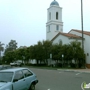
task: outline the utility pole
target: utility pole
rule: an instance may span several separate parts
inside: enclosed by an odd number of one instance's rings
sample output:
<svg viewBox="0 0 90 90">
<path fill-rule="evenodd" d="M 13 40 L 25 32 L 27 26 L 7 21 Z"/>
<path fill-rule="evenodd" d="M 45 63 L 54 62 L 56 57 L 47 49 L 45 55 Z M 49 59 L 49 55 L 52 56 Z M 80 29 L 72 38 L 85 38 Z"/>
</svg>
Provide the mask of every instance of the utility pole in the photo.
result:
<svg viewBox="0 0 90 90">
<path fill-rule="evenodd" d="M 82 35 L 82 48 L 84 52 L 84 40 L 83 27 L 83 0 L 81 0 L 81 23 Z M 87 61 L 83 60 L 84 68 L 86 67 L 86 62 Z"/>
<path fill-rule="evenodd" d="M 84 39 L 83 32 L 83 1 L 81 0 L 81 23 L 82 35 L 82 48 L 84 51 L 84 40 L 83 37 Z"/>
</svg>

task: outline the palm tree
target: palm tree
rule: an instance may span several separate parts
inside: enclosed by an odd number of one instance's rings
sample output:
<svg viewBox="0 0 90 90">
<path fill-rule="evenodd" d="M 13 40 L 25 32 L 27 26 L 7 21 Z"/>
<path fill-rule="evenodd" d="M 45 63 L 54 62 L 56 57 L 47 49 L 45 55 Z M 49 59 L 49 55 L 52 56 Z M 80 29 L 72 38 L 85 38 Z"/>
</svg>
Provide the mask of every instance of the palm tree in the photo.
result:
<svg viewBox="0 0 90 90">
<path fill-rule="evenodd" d="M 1 53 L 4 49 L 3 44 L 4 46 L 4 44 L 0 42 L 0 60 L 1 58 Z"/>
</svg>

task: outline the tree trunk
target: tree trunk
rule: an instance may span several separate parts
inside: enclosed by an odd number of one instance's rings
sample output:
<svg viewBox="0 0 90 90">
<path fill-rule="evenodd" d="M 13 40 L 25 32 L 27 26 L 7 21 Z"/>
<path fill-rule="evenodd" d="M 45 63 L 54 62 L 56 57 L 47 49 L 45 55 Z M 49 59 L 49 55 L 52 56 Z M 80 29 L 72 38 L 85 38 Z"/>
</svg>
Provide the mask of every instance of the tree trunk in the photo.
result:
<svg viewBox="0 0 90 90">
<path fill-rule="evenodd" d="M 38 66 L 39 63 L 39 60 L 36 60 Z"/>
</svg>

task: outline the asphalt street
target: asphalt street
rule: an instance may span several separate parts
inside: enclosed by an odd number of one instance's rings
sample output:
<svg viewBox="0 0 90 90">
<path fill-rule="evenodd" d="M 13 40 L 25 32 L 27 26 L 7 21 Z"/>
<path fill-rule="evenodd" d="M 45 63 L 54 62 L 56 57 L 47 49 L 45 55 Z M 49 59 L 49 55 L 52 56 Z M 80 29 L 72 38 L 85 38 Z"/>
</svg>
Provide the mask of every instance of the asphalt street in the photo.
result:
<svg viewBox="0 0 90 90">
<path fill-rule="evenodd" d="M 40 69 L 30 68 L 37 76 L 37 77 L 39 81 L 39 82 L 36 86 L 36 90 L 82 90 L 81 87 L 82 82 L 86 82 L 87 84 L 90 83 L 90 74 L 88 73 L 74 72 L 66 72 L 58 70 L 50 70 Z M 90 90 L 89 88 L 88 90 Z"/>
</svg>

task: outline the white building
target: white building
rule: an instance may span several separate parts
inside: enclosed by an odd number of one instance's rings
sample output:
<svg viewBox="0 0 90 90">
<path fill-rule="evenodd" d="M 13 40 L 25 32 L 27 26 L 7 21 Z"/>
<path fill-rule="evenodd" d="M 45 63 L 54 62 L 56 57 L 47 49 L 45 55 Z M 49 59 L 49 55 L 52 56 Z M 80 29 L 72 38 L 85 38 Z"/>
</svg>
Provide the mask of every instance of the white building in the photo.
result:
<svg viewBox="0 0 90 90">
<path fill-rule="evenodd" d="M 67 44 L 71 42 L 72 41 L 78 40 L 78 41 L 82 43 L 82 31 L 81 30 L 71 29 L 68 33 L 64 33 L 63 30 L 62 14 L 62 8 L 60 7 L 58 2 L 54 0 L 54 1 L 51 2 L 50 6 L 47 10 L 47 16 L 46 31 L 46 40 L 50 40 L 54 43 L 60 43 L 58 42 L 62 41 L 62 44 Z M 84 37 L 84 49 L 86 56 L 86 63 L 89 68 L 90 68 L 90 39 L 89 41 L 90 37 L 90 32 L 86 31 L 83 31 Z"/>
</svg>

